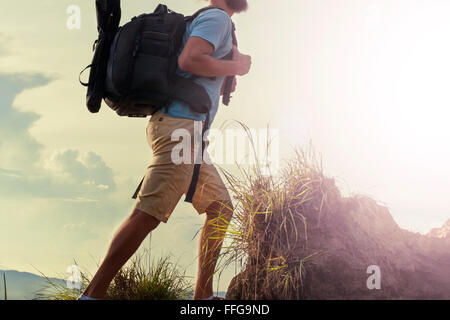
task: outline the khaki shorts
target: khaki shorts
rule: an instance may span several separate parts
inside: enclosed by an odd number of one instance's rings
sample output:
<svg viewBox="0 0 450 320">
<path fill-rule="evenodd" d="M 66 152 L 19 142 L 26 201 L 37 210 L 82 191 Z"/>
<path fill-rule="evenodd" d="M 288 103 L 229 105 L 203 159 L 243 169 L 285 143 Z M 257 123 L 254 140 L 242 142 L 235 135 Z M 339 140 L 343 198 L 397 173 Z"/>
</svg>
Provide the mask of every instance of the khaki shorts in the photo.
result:
<svg viewBox="0 0 450 320">
<path fill-rule="evenodd" d="M 151 164 L 148 168 L 134 208 L 147 213 L 162 222 L 167 223 L 168 219 L 183 195 L 187 193 L 192 178 L 194 166 L 194 120 L 187 119 L 175 118 L 166 115 L 161 112 L 157 112 L 151 118 L 147 127 L 147 139 L 149 144 L 153 151 L 153 156 Z M 197 188 L 192 202 L 195 209 L 201 214 L 215 201 L 225 202 L 229 202 L 230 198 L 227 190 L 216 168 L 211 164 L 202 163 Z M 180 144 L 180 141 L 171 141 L 172 132 L 177 129 L 185 129 L 190 133 L 191 141 L 191 164 L 175 164 L 172 160 L 172 151 L 174 147 Z"/>
</svg>

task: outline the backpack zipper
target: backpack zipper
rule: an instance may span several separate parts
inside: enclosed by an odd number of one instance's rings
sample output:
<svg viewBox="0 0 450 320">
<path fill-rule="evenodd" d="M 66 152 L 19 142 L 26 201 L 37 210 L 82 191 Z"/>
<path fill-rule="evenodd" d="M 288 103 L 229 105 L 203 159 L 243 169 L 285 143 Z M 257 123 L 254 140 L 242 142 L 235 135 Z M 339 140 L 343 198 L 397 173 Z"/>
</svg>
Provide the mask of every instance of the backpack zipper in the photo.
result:
<svg viewBox="0 0 450 320">
<path fill-rule="evenodd" d="M 140 47 L 141 41 L 141 37 L 142 39 L 141 35 L 140 35 L 136 37 L 134 50 L 133 53 L 133 58 L 135 58 L 137 54 Z"/>
</svg>

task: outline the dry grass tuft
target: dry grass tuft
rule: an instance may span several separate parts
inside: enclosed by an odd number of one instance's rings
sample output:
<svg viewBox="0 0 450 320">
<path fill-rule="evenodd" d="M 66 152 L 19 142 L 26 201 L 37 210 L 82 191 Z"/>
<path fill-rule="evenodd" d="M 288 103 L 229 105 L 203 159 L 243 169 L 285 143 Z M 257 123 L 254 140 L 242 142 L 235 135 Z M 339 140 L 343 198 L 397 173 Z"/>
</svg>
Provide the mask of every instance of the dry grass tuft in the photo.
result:
<svg viewBox="0 0 450 320">
<path fill-rule="evenodd" d="M 172 262 L 170 256 L 164 257 L 157 260 L 149 266 L 147 266 L 141 256 L 137 255 L 132 259 L 131 263 L 121 269 L 114 279 L 107 291 L 107 300 L 181 300 L 190 298 L 192 295 L 192 288 L 185 275 L 178 265 Z M 64 282 L 56 282 L 44 276 L 47 281 L 47 285 L 35 295 L 35 299 L 40 300 L 76 300 L 81 294 L 90 281 L 90 275 L 83 272 L 81 274 L 82 289 L 69 289 Z"/>
<path fill-rule="evenodd" d="M 311 146 L 307 151 L 297 151 L 294 157 L 277 176 L 266 174 L 258 161 L 256 165 L 246 171 L 241 169 L 243 178 L 239 179 L 224 171 L 234 198 L 235 206 L 234 216 L 228 227 L 226 243 L 221 255 L 220 264 L 222 270 L 231 265 L 238 265 L 242 272 L 232 281 L 227 297 L 233 299 L 301 299 L 303 279 L 309 264 L 314 263 L 314 258 L 321 252 L 311 252 L 308 248 L 308 233 L 309 229 L 318 227 L 327 206 L 328 198 L 338 192 L 333 181 L 324 176 L 321 162 Z"/>
</svg>

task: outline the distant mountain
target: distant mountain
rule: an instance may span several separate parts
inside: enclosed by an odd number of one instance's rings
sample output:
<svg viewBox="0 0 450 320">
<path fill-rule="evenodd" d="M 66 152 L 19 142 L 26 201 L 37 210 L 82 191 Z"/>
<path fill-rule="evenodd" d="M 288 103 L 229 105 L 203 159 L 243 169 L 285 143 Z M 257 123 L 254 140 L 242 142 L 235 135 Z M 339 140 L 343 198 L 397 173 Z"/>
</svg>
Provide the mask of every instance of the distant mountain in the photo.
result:
<svg viewBox="0 0 450 320">
<path fill-rule="evenodd" d="M 449 238 L 450 240 L 450 219 L 440 228 L 434 228 L 426 235 L 433 238 L 437 238 L 442 239 Z"/>
<path fill-rule="evenodd" d="M 0 300 L 4 300 L 4 294 L 3 273 L 6 277 L 6 281 L 8 300 L 30 300 L 35 297 L 35 293 L 47 285 L 47 281 L 44 277 L 34 274 L 25 272 L 21 272 L 13 270 L 0 270 Z M 65 283 L 65 281 L 60 279 L 54 278 L 49 278 L 55 282 Z"/>
</svg>

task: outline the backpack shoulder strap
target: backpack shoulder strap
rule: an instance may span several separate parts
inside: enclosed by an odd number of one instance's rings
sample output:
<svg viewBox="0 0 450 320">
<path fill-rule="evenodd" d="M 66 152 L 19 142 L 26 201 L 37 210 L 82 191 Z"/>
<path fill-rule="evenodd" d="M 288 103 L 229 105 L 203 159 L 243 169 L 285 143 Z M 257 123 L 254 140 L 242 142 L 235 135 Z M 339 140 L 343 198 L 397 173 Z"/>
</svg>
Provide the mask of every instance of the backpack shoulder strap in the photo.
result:
<svg viewBox="0 0 450 320">
<path fill-rule="evenodd" d="M 186 22 L 190 22 L 197 18 L 200 14 L 206 11 L 213 9 L 217 9 L 221 10 L 225 12 L 226 11 L 218 7 L 213 6 L 209 6 L 201 9 L 196 12 L 191 16 L 189 16 L 185 17 Z"/>
<path fill-rule="evenodd" d="M 222 98 L 222 102 L 225 106 L 229 106 L 231 99 L 231 92 L 233 84 L 234 81 L 236 77 L 234 76 L 229 76 L 225 78 L 224 83 L 224 89 Z M 237 47 L 238 47 L 238 43 L 236 33 L 236 28 L 234 22 L 232 25 L 232 44 Z M 233 50 L 231 50 L 231 52 L 226 56 L 222 59 L 228 60 L 232 60 L 233 58 Z"/>
</svg>

